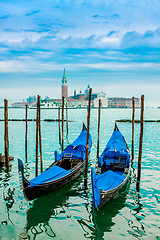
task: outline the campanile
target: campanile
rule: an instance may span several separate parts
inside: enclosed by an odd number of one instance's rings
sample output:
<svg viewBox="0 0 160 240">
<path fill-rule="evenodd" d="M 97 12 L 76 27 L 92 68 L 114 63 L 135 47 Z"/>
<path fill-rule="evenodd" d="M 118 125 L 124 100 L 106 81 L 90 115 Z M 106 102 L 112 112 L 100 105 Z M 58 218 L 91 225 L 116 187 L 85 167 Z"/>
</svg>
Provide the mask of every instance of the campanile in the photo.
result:
<svg viewBox="0 0 160 240">
<path fill-rule="evenodd" d="M 68 85 L 66 76 L 65 69 L 64 70 L 62 81 L 62 87 L 61 85 L 62 91 L 62 97 L 68 98 Z"/>
</svg>

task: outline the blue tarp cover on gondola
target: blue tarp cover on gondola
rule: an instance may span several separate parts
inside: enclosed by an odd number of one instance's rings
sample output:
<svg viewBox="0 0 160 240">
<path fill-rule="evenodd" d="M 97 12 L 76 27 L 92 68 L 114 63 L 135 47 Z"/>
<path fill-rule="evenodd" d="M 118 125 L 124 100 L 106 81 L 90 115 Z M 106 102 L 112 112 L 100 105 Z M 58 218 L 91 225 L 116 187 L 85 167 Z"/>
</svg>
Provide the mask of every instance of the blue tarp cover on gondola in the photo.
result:
<svg viewBox="0 0 160 240">
<path fill-rule="evenodd" d="M 112 135 L 106 146 L 104 150 L 99 158 L 99 166 L 102 166 L 104 161 L 105 161 L 105 158 L 111 158 L 109 159 L 119 158 L 120 155 L 126 159 L 126 167 L 129 167 L 130 157 L 130 155 L 128 151 L 127 152 L 127 147 L 123 136 L 119 130 L 115 130 Z"/>
<path fill-rule="evenodd" d="M 56 156 L 56 161 L 59 161 L 64 155 L 65 154 L 72 154 L 72 158 L 77 159 L 82 159 L 83 162 L 85 159 L 86 148 L 87 130 L 82 130 L 80 134 L 76 140 L 71 144 L 67 146 L 61 154 L 56 153 L 55 158 Z M 58 166 L 55 166 L 45 171 L 35 178 L 30 181 L 30 187 L 34 187 L 34 186 L 49 182 L 55 180 L 56 180 L 66 175 L 72 171 L 71 169 L 69 170 L 65 170 L 65 169 Z M 91 133 L 89 136 L 89 153 L 91 149 Z"/>
<path fill-rule="evenodd" d="M 32 187 L 42 184 L 55 180 L 59 178 L 63 177 L 71 172 L 73 170 L 66 170 L 58 166 L 53 166 L 53 167 L 45 171 L 35 178 L 31 180 L 30 181 L 30 187 Z"/>
<path fill-rule="evenodd" d="M 61 154 L 59 154 L 56 152 L 55 156 L 55 160 L 58 161 L 66 154 L 72 154 L 72 158 L 77 159 L 82 159 L 83 162 L 85 159 L 86 147 L 87 131 L 88 130 L 83 130 L 75 141 L 71 144 L 67 146 Z M 91 138 L 91 134 L 89 134 L 89 153 L 91 150 L 91 146 L 92 142 Z"/>
<path fill-rule="evenodd" d="M 117 173 L 110 170 L 106 171 L 106 172 L 100 175 L 96 175 L 94 171 L 94 168 L 92 168 L 91 171 L 92 184 L 93 200 L 94 207 L 97 208 L 100 203 L 101 203 L 100 190 L 108 191 L 113 189 L 120 185 L 124 180 L 126 177 L 126 175 L 121 174 L 117 174 Z"/>
</svg>

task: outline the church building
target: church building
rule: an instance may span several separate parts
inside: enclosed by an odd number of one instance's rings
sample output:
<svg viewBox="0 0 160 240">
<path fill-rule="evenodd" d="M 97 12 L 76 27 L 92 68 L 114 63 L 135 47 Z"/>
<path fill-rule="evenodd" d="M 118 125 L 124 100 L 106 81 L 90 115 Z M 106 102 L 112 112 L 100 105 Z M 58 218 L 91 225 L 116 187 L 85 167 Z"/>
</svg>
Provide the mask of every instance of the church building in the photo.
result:
<svg viewBox="0 0 160 240">
<path fill-rule="evenodd" d="M 90 87 L 89 84 L 83 93 L 81 89 L 78 93 L 75 89 L 73 96 L 68 96 L 68 83 L 66 75 L 65 69 L 64 69 L 61 86 L 61 99 L 47 99 L 41 100 L 41 107 L 44 108 L 56 108 L 60 106 L 61 108 L 62 104 L 62 97 L 66 98 L 65 99 L 65 103 L 67 101 L 69 109 L 70 108 L 87 108 L 88 104 L 89 95 L 89 91 Z M 100 98 L 101 100 L 102 107 L 107 107 L 108 105 L 108 101 L 106 98 L 106 94 L 102 92 L 98 93 L 92 93 L 91 104 L 92 107 L 98 107 L 98 102 Z"/>
</svg>

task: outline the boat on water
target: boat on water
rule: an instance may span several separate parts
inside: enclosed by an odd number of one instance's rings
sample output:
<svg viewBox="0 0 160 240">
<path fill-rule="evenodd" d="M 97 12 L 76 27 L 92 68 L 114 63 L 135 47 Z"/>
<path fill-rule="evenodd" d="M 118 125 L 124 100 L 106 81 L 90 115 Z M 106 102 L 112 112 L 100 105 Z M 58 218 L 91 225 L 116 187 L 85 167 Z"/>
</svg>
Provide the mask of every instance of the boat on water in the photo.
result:
<svg viewBox="0 0 160 240">
<path fill-rule="evenodd" d="M 115 123 L 115 127 L 111 137 L 107 144 L 98 161 L 98 167 L 97 172 L 99 172 L 99 174 L 95 173 L 95 171 L 93 167 L 91 170 L 92 189 L 93 195 L 93 204 L 96 209 L 100 209 L 101 208 L 112 199 L 125 184 L 127 181 L 129 175 L 130 159 L 130 154 L 128 146 L 122 134 Z"/>
<path fill-rule="evenodd" d="M 64 149 L 60 155 L 56 150 L 55 153 L 55 160 L 46 170 L 36 177 L 31 180 L 27 180 L 24 175 L 24 171 L 23 162 L 18 158 L 18 169 L 20 177 L 20 184 L 23 189 L 24 195 L 27 200 L 32 200 L 42 196 L 58 189 L 69 183 L 81 174 L 84 169 L 86 151 L 87 129 L 83 123 L 83 128 L 80 134 L 75 141 Z M 91 150 L 92 139 L 91 138 L 91 134 L 89 134 L 89 144 L 88 155 Z"/>
</svg>

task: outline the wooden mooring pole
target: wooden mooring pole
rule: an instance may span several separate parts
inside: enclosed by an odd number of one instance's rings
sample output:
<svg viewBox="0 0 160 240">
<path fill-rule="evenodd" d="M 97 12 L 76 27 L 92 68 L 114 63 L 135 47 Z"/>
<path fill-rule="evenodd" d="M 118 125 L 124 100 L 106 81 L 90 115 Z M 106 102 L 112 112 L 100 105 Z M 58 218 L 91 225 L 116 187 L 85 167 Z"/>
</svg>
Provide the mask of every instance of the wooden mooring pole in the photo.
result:
<svg viewBox="0 0 160 240">
<path fill-rule="evenodd" d="M 85 159 L 86 157 L 85 164 L 85 180 L 87 180 L 88 165 L 88 157 L 89 143 L 89 138 L 90 124 L 90 119 L 91 105 L 91 100 L 92 88 L 90 88 L 89 91 L 89 102 L 88 106 L 87 119 L 87 133 L 86 148 L 86 155 Z"/>
<path fill-rule="evenodd" d="M 37 178 L 38 174 L 38 143 L 39 129 L 39 101 L 40 97 L 38 94 L 37 99 L 37 108 L 36 123 L 36 155 L 35 170 L 35 175 Z"/>
<path fill-rule="evenodd" d="M 25 136 L 25 158 L 27 163 L 27 143 L 28 129 L 28 106 L 26 103 L 26 106 L 25 111 L 26 109 L 25 116 L 26 129 Z"/>
<path fill-rule="evenodd" d="M 4 136 L 5 148 L 5 165 L 8 169 L 9 165 L 9 138 L 8 123 L 8 100 L 6 99 L 4 99 L 4 108 L 5 106 L 4 112 L 5 128 Z"/>
<path fill-rule="evenodd" d="M 101 106 L 101 99 L 99 99 L 99 103 L 98 114 L 98 133 L 97 146 L 97 158 L 99 158 L 99 143 L 100 129 L 100 120 Z"/>
<path fill-rule="evenodd" d="M 132 161 L 134 158 L 134 130 L 135 116 L 135 99 L 133 96 L 132 101 L 132 110 L 133 108 L 132 115 Z"/>
<path fill-rule="evenodd" d="M 66 122 L 67 134 L 68 136 L 68 105 L 66 101 Z"/>
<path fill-rule="evenodd" d="M 63 152 L 64 144 L 64 97 L 62 97 L 62 150 Z"/>
<path fill-rule="evenodd" d="M 137 190 L 139 187 L 141 175 L 141 164 L 142 150 L 143 134 L 143 123 L 144 107 L 144 95 L 142 95 L 141 98 L 141 119 L 140 128 L 140 132 L 139 147 L 139 152 L 138 161 L 138 165 L 137 180 Z"/>
<path fill-rule="evenodd" d="M 59 144 L 61 144 L 61 135 L 60 122 L 60 106 L 58 109 L 58 116 L 59 130 Z"/>
<path fill-rule="evenodd" d="M 38 107 L 39 113 L 39 122 L 38 120 L 39 124 L 39 141 L 40 155 L 40 159 L 41 173 L 43 172 L 43 166 L 42 151 L 42 147 L 41 132 L 41 118 L 40 103 L 40 96 L 37 97 L 39 97 L 38 101 L 39 109 Z"/>
</svg>

